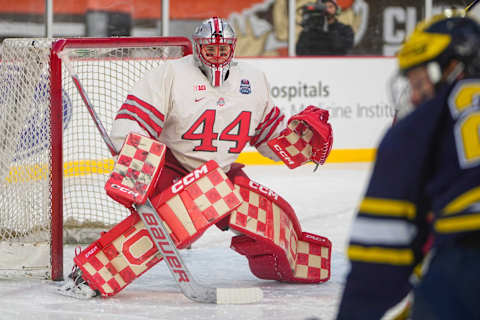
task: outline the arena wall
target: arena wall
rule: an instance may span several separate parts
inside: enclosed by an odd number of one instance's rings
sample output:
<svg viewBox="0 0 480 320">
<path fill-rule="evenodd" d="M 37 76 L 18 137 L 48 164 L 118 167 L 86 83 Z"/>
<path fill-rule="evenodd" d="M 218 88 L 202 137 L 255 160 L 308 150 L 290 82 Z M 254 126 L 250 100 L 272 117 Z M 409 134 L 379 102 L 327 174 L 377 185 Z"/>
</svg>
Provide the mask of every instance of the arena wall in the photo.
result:
<svg viewBox="0 0 480 320">
<path fill-rule="evenodd" d="M 271 92 L 276 104 L 289 116 L 299 112 L 309 105 L 315 105 L 329 110 L 331 122 L 334 133 L 334 140 L 333 149 L 327 162 L 342 162 L 373 161 L 376 148 L 385 131 L 392 123 L 394 112 L 391 102 L 388 96 L 388 86 L 389 80 L 396 70 L 395 59 L 390 57 L 308 57 L 304 58 L 245 58 L 239 60 L 253 64 L 265 72 L 271 86 Z M 248 149 L 240 158 L 242 162 L 250 164 L 265 164 L 272 162 L 262 157 L 252 149 Z"/>
</svg>

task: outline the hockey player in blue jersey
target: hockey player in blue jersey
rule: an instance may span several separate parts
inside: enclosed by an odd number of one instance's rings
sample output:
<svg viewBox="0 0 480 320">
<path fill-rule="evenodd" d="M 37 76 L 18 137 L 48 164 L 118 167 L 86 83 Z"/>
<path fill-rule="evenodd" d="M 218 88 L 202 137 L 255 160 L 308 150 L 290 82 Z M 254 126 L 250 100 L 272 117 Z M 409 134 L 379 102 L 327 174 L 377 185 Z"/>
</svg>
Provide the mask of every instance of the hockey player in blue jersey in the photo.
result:
<svg viewBox="0 0 480 320">
<path fill-rule="evenodd" d="M 377 158 L 366 192 L 352 226 L 348 251 L 351 266 L 336 319 L 380 319 L 386 311 L 401 301 L 410 292 L 414 292 L 410 319 L 480 319 L 480 191 L 480 25 L 461 11 L 448 11 L 419 24 L 398 52 L 399 76 L 404 78 L 412 109 L 402 104 L 403 116 L 386 134 L 378 147 Z M 410 282 L 415 266 L 423 262 L 424 271 L 419 283 Z M 433 235 L 433 243 L 427 255 L 425 249 L 430 235 Z"/>
</svg>

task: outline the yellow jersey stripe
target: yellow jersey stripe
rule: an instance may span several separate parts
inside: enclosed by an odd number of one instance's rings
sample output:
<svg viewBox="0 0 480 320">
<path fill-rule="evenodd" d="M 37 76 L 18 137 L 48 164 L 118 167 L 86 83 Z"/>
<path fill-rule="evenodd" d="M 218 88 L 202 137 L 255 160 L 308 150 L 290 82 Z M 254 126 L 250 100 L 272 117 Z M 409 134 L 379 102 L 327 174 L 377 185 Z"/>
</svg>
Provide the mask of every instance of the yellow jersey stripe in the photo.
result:
<svg viewBox="0 0 480 320">
<path fill-rule="evenodd" d="M 460 212 L 464 210 L 474 203 L 480 201 L 480 186 L 468 191 L 459 196 L 452 201 L 443 209 L 444 215 L 451 215 Z"/>
<path fill-rule="evenodd" d="M 377 247 L 366 247 L 355 245 L 350 245 L 348 249 L 348 256 L 350 260 L 355 261 L 371 263 L 378 263 L 395 265 L 399 266 L 403 266 L 412 265 L 414 261 L 414 255 L 412 250 L 408 249 L 392 249 Z"/>
<path fill-rule="evenodd" d="M 435 230 L 439 233 L 453 233 L 465 231 L 471 231 L 480 230 L 480 213 L 474 213 L 476 214 L 471 214 L 463 216 L 444 218 L 439 219 L 435 222 L 434 226 Z"/>
<path fill-rule="evenodd" d="M 359 210 L 363 213 L 374 215 L 396 217 L 407 217 L 411 219 L 415 218 L 416 212 L 416 208 L 414 204 L 410 202 L 406 201 L 398 200 L 394 200 L 375 198 L 365 197 L 361 203 L 360 202 Z"/>
</svg>

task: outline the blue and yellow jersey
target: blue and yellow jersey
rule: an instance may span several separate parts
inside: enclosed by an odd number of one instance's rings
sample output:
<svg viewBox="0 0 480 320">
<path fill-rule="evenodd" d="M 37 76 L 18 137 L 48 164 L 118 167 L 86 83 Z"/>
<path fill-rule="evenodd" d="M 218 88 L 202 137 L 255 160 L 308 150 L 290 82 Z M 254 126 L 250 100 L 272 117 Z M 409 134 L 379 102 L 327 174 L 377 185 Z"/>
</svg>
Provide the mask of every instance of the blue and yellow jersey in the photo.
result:
<svg viewBox="0 0 480 320">
<path fill-rule="evenodd" d="M 380 319 L 383 313 L 402 299 L 411 288 L 408 279 L 412 273 L 414 266 L 422 260 L 424 253 L 422 249 L 430 234 L 434 236 L 434 247 L 454 243 L 455 239 L 468 233 L 480 231 L 480 78 L 461 80 L 450 86 L 439 89 L 435 98 L 422 105 L 395 125 L 387 132 L 379 146 L 376 161 L 366 193 L 359 206 L 357 215 L 353 223 L 348 253 L 351 264 L 338 319 Z M 429 218 L 429 213 L 433 213 L 433 219 Z"/>
</svg>

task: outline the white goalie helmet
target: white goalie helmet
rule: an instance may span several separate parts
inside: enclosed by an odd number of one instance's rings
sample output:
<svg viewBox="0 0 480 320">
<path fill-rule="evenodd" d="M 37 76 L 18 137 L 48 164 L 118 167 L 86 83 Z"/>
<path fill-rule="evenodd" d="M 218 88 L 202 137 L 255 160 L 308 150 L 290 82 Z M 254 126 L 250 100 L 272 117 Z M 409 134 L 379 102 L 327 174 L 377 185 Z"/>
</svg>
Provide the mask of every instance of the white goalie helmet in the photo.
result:
<svg viewBox="0 0 480 320">
<path fill-rule="evenodd" d="M 234 30 L 226 20 L 217 17 L 213 17 L 204 21 L 196 28 L 192 37 L 194 42 L 194 58 L 199 67 L 205 74 L 212 85 L 216 87 L 221 86 L 226 78 L 233 57 L 237 39 Z"/>
</svg>

